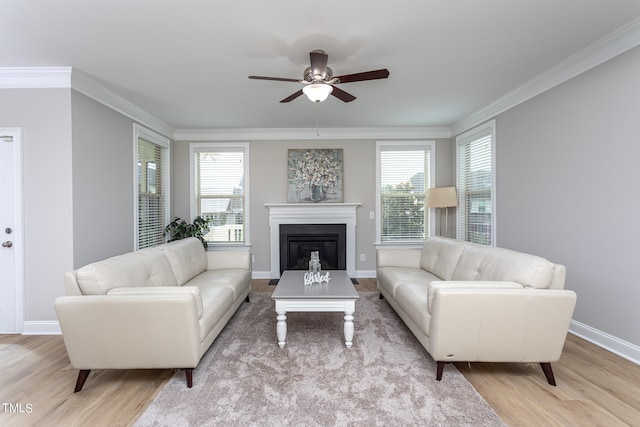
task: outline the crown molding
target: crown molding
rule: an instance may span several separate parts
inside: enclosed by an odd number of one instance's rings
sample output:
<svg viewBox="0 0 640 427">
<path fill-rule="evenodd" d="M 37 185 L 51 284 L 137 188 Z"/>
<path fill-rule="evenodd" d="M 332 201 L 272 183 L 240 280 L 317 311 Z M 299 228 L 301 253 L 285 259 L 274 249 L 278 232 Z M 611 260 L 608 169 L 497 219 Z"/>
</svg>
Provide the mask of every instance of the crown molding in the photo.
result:
<svg viewBox="0 0 640 427">
<path fill-rule="evenodd" d="M 0 70 L 0 89 L 48 88 L 71 88 L 71 79 L 72 67 L 2 67 Z"/>
<path fill-rule="evenodd" d="M 71 77 L 71 87 L 75 90 L 96 101 L 145 126 L 146 126 L 168 138 L 173 138 L 175 131 L 173 127 L 120 96 L 111 91 L 100 84 L 93 78 L 89 75 L 74 68 Z"/>
<path fill-rule="evenodd" d="M 71 67 L 1 67 L 0 72 L 0 89 L 31 89 L 54 88 L 71 88 L 139 123 L 144 125 L 169 138 L 173 137 L 175 129 L 169 125 L 101 85 L 89 75 Z"/>
<path fill-rule="evenodd" d="M 175 141 L 216 141 L 279 140 L 306 140 L 369 139 L 400 139 L 451 138 L 451 131 L 449 127 L 384 127 L 376 128 L 371 128 L 271 128 L 219 129 L 176 129 L 174 136 Z"/>
<path fill-rule="evenodd" d="M 453 135 L 457 135 L 475 126 L 548 90 L 601 64 L 631 49 L 640 45 L 640 17 L 629 23 L 552 67 L 531 80 L 488 105 L 454 124 L 451 128 Z"/>
</svg>

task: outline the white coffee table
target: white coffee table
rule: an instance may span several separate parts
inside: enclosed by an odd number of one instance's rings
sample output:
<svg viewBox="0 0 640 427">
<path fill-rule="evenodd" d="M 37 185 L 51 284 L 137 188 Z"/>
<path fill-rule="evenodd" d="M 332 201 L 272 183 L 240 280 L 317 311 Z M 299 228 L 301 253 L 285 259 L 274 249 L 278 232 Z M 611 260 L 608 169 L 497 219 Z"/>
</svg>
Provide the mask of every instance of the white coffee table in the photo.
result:
<svg viewBox="0 0 640 427">
<path fill-rule="evenodd" d="M 278 346 L 284 348 L 287 329 L 286 322 L 286 312 L 344 312 L 344 328 L 345 344 L 347 348 L 351 348 L 354 334 L 354 326 L 353 322 L 355 310 L 355 302 L 359 297 L 358 293 L 346 272 L 339 270 L 331 270 L 329 283 L 309 285 L 304 285 L 304 275 L 308 271 L 298 270 L 291 270 L 283 273 L 271 297 L 275 300 L 275 307 L 277 315 L 277 328 Z"/>
</svg>

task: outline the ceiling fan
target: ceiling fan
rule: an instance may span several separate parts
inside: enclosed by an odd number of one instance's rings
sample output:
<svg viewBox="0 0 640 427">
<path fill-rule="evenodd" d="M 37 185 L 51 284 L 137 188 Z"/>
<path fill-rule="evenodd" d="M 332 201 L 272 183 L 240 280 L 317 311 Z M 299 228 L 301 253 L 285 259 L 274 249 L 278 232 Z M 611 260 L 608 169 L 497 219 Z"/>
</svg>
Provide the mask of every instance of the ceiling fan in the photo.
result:
<svg viewBox="0 0 640 427">
<path fill-rule="evenodd" d="M 310 52 L 310 67 L 306 68 L 301 79 L 284 78 L 249 75 L 249 79 L 270 80 L 292 82 L 300 83 L 305 85 L 302 89 L 283 99 L 279 102 L 284 103 L 289 102 L 304 94 L 313 102 L 323 102 L 330 94 L 345 102 L 351 102 L 357 98 L 334 85 L 338 84 L 379 79 L 383 79 L 389 77 L 389 71 L 386 69 L 382 69 L 333 77 L 333 71 L 327 65 L 328 59 L 328 55 L 322 50 L 317 49 Z"/>
</svg>

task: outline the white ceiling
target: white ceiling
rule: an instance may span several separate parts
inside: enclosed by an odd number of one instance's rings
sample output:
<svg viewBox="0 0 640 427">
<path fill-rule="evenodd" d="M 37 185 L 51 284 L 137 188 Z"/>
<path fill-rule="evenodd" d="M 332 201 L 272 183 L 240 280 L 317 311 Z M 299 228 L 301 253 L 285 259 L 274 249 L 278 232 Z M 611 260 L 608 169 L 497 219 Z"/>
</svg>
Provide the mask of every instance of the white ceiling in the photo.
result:
<svg viewBox="0 0 640 427">
<path fill-rule="evenodd" d="M 253 128 L 312 128 L 317 125 L 328 128 L 361 127 L 428 127 L 451 126 L 511 92 L 542 73 L 640 17 L 640 0 L 365 0 L 308 2 L 285 0 L 235 0 L 231 1 L 181 0 L 0 0 L 0 67 L 36 67 L 71 66 L 96 78 L 102 85 L 176 129 Z M 301 88 L 298 83 L 248 80 L 249 75 L 301 78 L 312 49 L 325 49 L 335 75 L 387 68 L 390 72 L 389 79 L 343 84 L 339 86 L 358 98 L 347 104 L 333 97 L 318 105 L 301 97 L 285 105 L 277 102 Z"/>
</svg>

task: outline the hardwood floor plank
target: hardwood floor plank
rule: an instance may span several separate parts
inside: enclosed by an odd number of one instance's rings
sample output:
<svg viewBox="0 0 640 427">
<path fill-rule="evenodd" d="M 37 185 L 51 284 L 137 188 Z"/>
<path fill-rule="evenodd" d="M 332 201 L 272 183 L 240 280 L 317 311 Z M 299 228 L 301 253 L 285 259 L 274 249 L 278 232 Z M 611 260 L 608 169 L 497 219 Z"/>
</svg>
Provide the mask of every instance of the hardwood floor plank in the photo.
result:
<svg viewBox="0 0 640 427">
<path fill-rule="evenodd" d="M 569 334 L 561 360 L 552 364 L 558 386 L 554 388 L 548 384 L 539 364 L 487 363 L 456 363 L 456 366 L 509 426 L 638 426 L 640 418 L 640 366 L 635 364 L 575 336 Z M 131 426 L 175 372 L 175 370 L 120 370 L 92 371 L 82 391 L 73 393 L 78 371 L 71 367 L 61 336 L 48 336 L 0 335 L 0 403 L 10 404 L 25 411 L 27 404 L 31 405 L 31 412 L 13 413 L 0 407 L 0 426 L 120 426 Z M 252 292 L 273 292 L 274 286 L 268 285 L 268 279 L 252 280 Z M 355 287 L 360 291 L 377 291 L 376 279 L 357 279 L 360 283 Z"/>
</svg>

